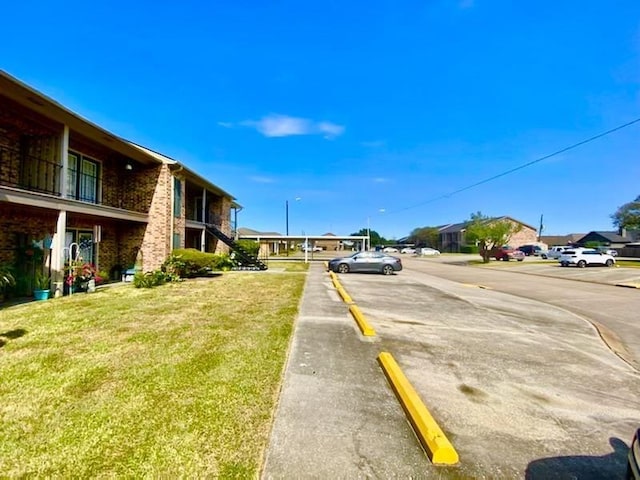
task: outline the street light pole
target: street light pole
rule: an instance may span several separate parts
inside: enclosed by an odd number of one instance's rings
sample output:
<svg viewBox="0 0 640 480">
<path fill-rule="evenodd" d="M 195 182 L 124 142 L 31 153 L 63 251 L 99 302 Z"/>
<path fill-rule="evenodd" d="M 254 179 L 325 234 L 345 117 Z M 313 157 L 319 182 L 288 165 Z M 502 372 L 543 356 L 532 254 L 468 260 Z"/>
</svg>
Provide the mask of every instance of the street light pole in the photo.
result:
<svg viewBox="0 0 640 480">
<path fill-rule="evenodd" d="M 290 235 L 289 234 L 289 217 L 288 204 L 288 200 L 286 200 L 285 203 L 286 221 L 286 236 Z"/>
</svg>

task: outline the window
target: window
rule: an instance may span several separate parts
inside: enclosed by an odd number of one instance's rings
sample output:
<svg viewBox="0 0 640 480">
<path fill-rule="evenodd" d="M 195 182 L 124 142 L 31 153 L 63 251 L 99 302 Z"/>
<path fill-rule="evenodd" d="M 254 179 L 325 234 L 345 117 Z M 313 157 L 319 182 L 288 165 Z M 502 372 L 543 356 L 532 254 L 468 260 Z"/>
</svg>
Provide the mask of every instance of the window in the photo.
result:
<svg viewBox="0 0 640 480">
<path fill-rule="evenodd" d="M 68 198 L 93 203 L 98 203 L 99 166 L 98 162 L 82 155 L 74 153 L 69 153 L 68 158 L 67 193 Z"/>
<path fill-rule="evenodd" d="M 89 231 L 71 230 L 67 230 L 65 237 L 65 245 L 64 260 L 67 261 L 78 259 L 90 263 L 94 263 L 94 243 L 93 232 Z"/>
<path fill-rule="evenodd" d="M 179 178 L 174 177 L 174 217 L 181 217 L 182 213 L 182 183 Z"/>
</svg>

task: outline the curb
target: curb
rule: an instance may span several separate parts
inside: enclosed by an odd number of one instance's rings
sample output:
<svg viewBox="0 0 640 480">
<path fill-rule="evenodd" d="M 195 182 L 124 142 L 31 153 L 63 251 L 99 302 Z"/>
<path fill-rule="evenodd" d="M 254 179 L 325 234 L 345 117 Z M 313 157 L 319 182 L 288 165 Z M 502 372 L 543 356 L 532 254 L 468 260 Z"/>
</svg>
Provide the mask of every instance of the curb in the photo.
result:
<svg viewBox="0 0 640 480">
<path fill-rule="evenodd" d="M 376 336 L 375 330 L 369 325 L 359 307 L 355 304 L 351 304 L 349 307 L 349 310 L 354 318 L 361 332 L 365 336 Z"/>
<path fill-rule="evenodd" d="M 441 429 L 431 415 L 413 387 L 403 373 L 391 354 L 383 351 L 377 358 L 389 382 L 404 410 L 419 440 L 434 465 L 456 465 L 459 461 L 458 454 Z"/>
<path fill-rule="evenodd" d="M 636 284 L 615 284 L 615 286 L 619 287 L 632 288 L 636 289 L 640 289 L 640 285 Z"/>
<path fill-rule="evenodd" d="M 345 303 L 349 304 L 353 304 L 354 302 L 353 300 L 342 286 L 341 284 L 337 284 L 336 288 L 339 294 L 342 298 Z"/>
</svg>

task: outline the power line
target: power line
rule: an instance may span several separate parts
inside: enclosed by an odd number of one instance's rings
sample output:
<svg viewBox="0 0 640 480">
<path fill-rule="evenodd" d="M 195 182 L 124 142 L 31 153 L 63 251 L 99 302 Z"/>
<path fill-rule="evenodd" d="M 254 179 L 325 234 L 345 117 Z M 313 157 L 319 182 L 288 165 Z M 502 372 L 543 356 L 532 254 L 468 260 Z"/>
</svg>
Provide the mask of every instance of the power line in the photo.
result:
<svg viewBox="0 0 640 480">
<path fill-rule="evenodd" d="M 449 193 L 438 196 L 424 202 L 390 212 L 392 213 L 403 211 L 419 207 L 439 200 L 444 199 L 484 184 L 530 166 L 581 146 L 625 128 L 640 122 L 640 117 L 629 122 L 618 126 L 614 128 L 591 137 L 534 160 L 498 174 L 475 183 Z"/>
</svg>

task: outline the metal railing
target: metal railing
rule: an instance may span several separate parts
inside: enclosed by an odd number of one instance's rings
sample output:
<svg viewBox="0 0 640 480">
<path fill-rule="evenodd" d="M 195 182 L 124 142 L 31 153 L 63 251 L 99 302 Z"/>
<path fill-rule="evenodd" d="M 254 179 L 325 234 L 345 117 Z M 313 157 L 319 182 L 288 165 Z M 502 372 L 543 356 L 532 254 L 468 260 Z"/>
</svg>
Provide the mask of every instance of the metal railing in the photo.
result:
<svg viewBox="0 0 640 480">
<path fill-rule="evenodd" d="M 60 196 L 60 178 L 62 170 L 62 166 L 58 163 L 28 155 L 19 152 L 5 147 L 0 147 L 0 184 L 7 186 L 43 193 Z"/>
</svg>

